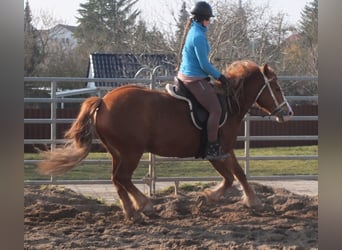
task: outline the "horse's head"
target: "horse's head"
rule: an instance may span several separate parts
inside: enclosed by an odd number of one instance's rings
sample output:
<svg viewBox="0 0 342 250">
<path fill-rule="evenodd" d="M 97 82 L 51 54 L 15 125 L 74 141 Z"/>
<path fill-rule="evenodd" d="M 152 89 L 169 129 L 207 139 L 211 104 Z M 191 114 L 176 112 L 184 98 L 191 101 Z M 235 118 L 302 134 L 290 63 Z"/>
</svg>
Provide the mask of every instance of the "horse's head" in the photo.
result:
<svg viewBox="0 0 342 250">
<path fill-rule="evenodd" d="M 257 95 L 255 101 L 259 108 L 265 112 L 270 115 L 274 115 L 277 122 L 285 122 L 289 120 L 294 114 L 281 89 L 277 81 L 277 77 L 275 73 L 272 68 L 267 66 L 269 65 L 265 64 L 260 67 L 260 69 L 264 79 L 264 83 Z"/>
</svg>

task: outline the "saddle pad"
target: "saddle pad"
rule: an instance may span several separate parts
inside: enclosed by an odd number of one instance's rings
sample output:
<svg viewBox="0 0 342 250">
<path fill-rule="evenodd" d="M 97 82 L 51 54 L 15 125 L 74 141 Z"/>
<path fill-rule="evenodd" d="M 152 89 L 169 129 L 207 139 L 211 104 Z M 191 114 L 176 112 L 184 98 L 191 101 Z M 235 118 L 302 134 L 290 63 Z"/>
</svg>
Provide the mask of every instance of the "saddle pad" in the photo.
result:
<svg viewBox="0 0 342 250">
<path fill-rule="evenodd" d="M 188 103 L 190 111 L 190 116 L 192 121 L 194 125 L 197 129 L 201 130 L 206 127 L 206 123 L 209 115 L 207 111 L 196 101 L 196 103 L 194 103 L 188 98 L 184 96 L 180 95 L 176 93 L 176 86 L 173 84 L 167 84 L 165 87 L 166 91 L 173 97 L 184 101 Z M 220 127 L 226 122 L 227 118 L 227 113 L 226 111 L 220 123 L 219 127 Z"/>
</svg>

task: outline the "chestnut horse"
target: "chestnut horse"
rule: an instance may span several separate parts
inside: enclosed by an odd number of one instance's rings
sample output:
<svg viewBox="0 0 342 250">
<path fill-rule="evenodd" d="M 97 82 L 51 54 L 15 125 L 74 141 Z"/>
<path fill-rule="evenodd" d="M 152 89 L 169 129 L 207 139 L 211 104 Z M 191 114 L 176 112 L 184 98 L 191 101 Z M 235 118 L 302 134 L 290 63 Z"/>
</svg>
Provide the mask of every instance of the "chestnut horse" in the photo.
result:
<svg viewBox="0 0 342 250">
<path fill-rule="evenodd" d="M 132 175 L 144 153 L 148 152 L 165 157 L 194 157 L 197 153 L 200 141 L 200 130 L 193 125 L 189 113 L 189 108 L 186 102 L 174 98 L 165 92 L 132 85 L 117 88 L 106 94 L 103 98 L 91 97 L 84 101 L 77 118 L 65 135 L 67 142 L 63 147 L 50 151 L 41 152 L 46 159 L 37 164 L 40 173 L 48 175 L 59 175 L 69 170 L 82 161 L 90 152 L 94 130 L 112 157 L 112 181 L 118 193 L 123 211 L 126 219 L 134 221 L 141 218 L 141 213 L 152 216 L 154 211 L 151 200 L 142 193 L 131 181 Z M 226 190 L 231 187 L 235 177 L 241 183 L 244 194 L 244 201 L 247 206 L 252 206 L 260 203 L 254 191 L 250 186 L 243 170 L 239 164 L 234 153 L 234 146 L 242 120 L 252 105 L 256 103 L 267 114 L 276 116 L 277 121 L 282 122 L 287 121 L 293 113 L 277 82 L 277 77 L 273 69 L 265 65 L 259 67 L 256 63 L 249 61 L 238 61 L 231 64 L 223 74 L 232 81 L 231 91 L 237 95 L 236 99 L 239 109 L 234 113 L 230 114 L 226 122 L 219 130 L 220 141 L 225 152 L 229 152 L 231 156 L 223 161 L 211 161 L 212 165 L 223 178 L 222 182 L 215 188 L 205 190 L 203 194 L 209 202 L 218 201 Z M 216 84 L 216 88 L 226 93 L 222 85 Z"/>
</svg>

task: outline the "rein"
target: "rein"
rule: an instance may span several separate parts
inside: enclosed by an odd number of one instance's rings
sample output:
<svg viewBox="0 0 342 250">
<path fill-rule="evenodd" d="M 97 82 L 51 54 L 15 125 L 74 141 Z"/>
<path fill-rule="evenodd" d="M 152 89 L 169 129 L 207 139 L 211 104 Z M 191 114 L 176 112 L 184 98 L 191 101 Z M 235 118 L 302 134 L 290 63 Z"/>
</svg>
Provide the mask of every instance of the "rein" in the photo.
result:
<svg viewBox="0 0 342 250">
<path fill-rule="evenodd" d="M 233 112 L 234 112 L 233 104 L 234 102 L 237 106 L 237 110 L 234 111 L 239 112 L 241 107 L 240 108 L 239 98 L 239 94 L 242 90 L 243 86 L 243 84 L 240 84 L 238 88 L 238 89 L 235 90 L 234 88 L 228 85 L 226 88 L 223 88 L 224 92 L 225 99 L 228 111 Z"/>
</svg>

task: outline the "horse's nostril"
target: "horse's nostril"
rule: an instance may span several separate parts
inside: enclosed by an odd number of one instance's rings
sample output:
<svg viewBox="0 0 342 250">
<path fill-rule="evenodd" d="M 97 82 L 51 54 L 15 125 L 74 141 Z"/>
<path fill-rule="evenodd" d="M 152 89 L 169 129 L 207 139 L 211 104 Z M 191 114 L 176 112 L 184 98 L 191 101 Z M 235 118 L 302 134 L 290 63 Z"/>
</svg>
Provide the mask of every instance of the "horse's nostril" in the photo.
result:
<svg viewBox="0 0 342 250">
<path fill-rule="evenodd" d="M 294 113 L 291 109 L 288 113 L 289 116 L 293 116 L 294 114 Z"/>
</svg>

